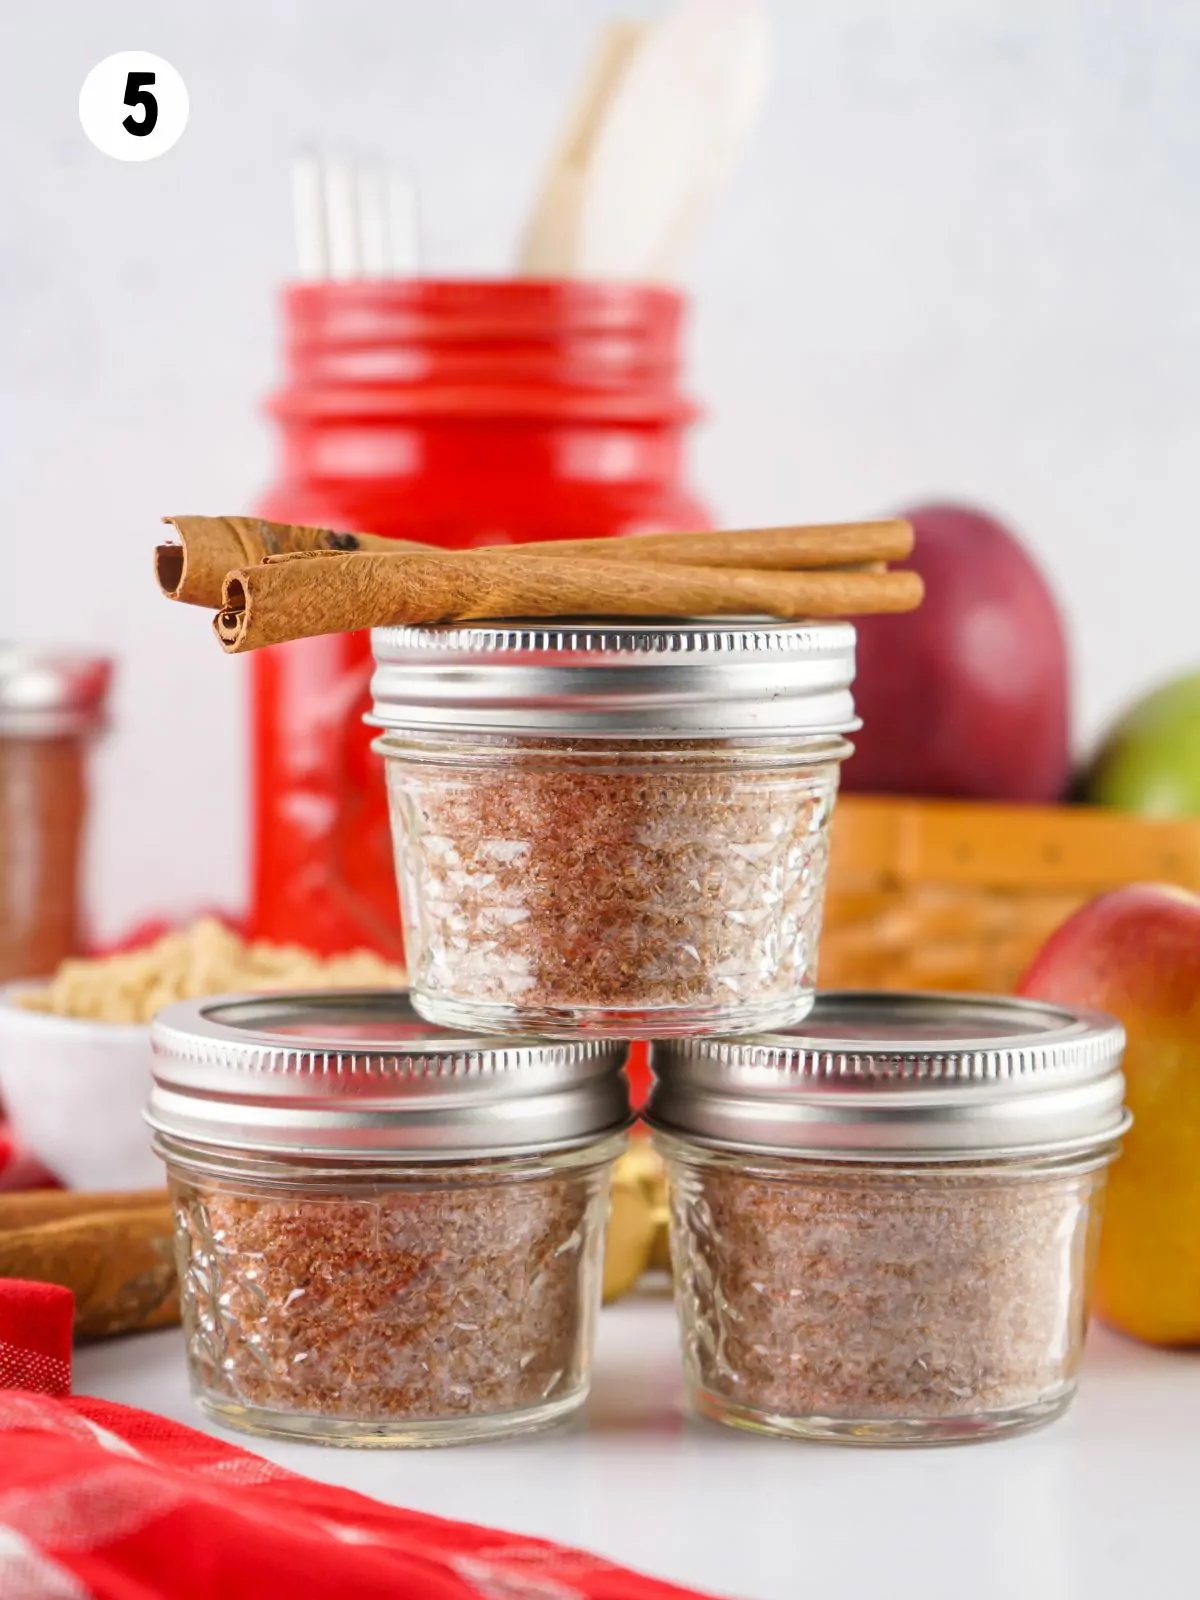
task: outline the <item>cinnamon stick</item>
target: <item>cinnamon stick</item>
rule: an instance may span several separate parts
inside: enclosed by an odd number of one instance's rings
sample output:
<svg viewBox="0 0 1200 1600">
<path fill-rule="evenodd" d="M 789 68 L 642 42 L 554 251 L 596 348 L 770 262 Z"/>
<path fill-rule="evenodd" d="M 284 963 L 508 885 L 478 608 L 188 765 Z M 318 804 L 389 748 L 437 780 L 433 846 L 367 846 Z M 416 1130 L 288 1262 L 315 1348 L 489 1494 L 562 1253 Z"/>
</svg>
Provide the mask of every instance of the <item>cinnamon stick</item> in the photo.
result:
<svg viewBox="0 0 1200 1600">
<path fill-rule="evenodd" d="M 43 1223 L 68 1220 L 82 1216 L 143 1210 L 166 1202 L 166 1191 L 162 1189 L 127 1191 L 92 1191 L 44 1189 L 17 1191 L 0 1194 L 0 1234 L 17 1229 L 37 1226 Z"/>
<path fill-rule="evenodd" d="M 776 570 L 818 570 L 905 559 L 913 551 L 914 537 L 911 524 L 901 519 L 871 522 L 793 526 L 713 532 L 651 533 L 628 535 L 614 540 L 598 539 L 541 542 L 499 547 L 514 555 L 557 558 L 568 555 L 597 560 L 631 560 L 707 567 Z"/>
<path fill-rule="evenodd" d="M 308 636 L 394 624 L 540 616 L 690 616 L 760 614 L 783 618 L 827 617 L 915 609 L 924 590 L 916 572 L 770 572 L 577 559 L 514 561 L 485 550 L 452 556 L 354 553 L 275 559 L 228 574 L 215 629 L 227 653 L 239 653 Z"/>
<path fill-rule="evenodd" d="M 488 547 L 490 554 L 553 560 L 569 555 L 602 561 L 645 561 L 728 568 L 802 570 L 848 567 L 904 559 L 913 549 L 912 525 L 897 520 L 714 532 L 652 533 L 626 536 L 617 540 L 594 539 L 532 542 Z M 282 524 L 254 518 L 185 516 L 162 519 L 177 529 L 182 544 L 159 544 L 155 554 L 156 579 L 166 597 L 215 609 L 221 605 L 223 580 L 228 572 L 257 565 L 271 556 L 322 551 L 372 551 L 443 556 L 450 552 L 414 541 L 398 541 L 367 533 L 344 533 L 303 525 Z"/>
<path fill-rule="evenodd" d="M 63 1205 L 65 1215 L 0 1231 L 0 1277 L 13 1277 L 60 1284 L 72 1290 L 76 1300 L 75 1333 L 80 1338 L 95 1338 L 175 1324 L 179 1318 L 178 1287 L 174 1256 L 171 1206 L 165 1191 L 150 1191 L 146 1197 L 128 1196 L 115 1205 L 111 1196 L 71 1195 L 79 1210 Z"/>
<path fill-rule="evenodd" d="M 214 609 L 220 605 L 224 576 L 231 570 L 260 563 L 269 556 L 296 551 L 377 549 L 396 550 L 397 542 L 374 534 L 343 533 L 324 528 L 271 522 L 264 519 L 238 516 L 172 516 L 161 519 L 178 531 L 181 544 L 161 543 L 155 549 L 155 574 L 161 590 L 169 598 Z"/>
</svg>

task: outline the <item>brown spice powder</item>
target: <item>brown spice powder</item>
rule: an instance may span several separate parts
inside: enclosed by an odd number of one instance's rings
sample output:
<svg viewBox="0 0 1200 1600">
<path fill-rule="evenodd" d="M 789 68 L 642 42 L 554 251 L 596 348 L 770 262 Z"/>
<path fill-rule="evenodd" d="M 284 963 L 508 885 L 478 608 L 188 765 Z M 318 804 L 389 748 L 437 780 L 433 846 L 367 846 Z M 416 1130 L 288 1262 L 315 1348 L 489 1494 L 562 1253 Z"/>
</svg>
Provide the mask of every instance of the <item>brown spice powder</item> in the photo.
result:
<svg viewBox="0 0 1200 1600">
<path fill-rule="evenodd" d="M 1053 1400 L 1073 1385 L 1082 1351 L 1102 1174 L 996 1175 L 797 1172 L 785 1178 L 757 1176 L 725 1165 L 671 1164 L 674 1252 L 686 1367 L 691 1385 L 732 1404 L 784 1417 L 871 1420 L 971 1417 Z"/>
<path fill-rule="evenodd" d="M 508 1413 L 569 1397 L 585 1384 L 599 1291 L 607 1179 L 594 1168 L 494 1183 L 447 1182 L 391 1188 L 365 1197 L 234 1193 L 212 1184 L 173 1180 L 183 1317 L 193 1380 L 200 1391 L 221 1400 L 270 1411 L 367 1421 L 426 1420 Z"/>
<path fill-rule="evenodd" d="M 78 949 L 80 936 L 78 894 L 79 864 L 85 803 L 84 740 L 70 736 L 44 738 L 0 736 L 0 982 L 48 974 Z"/>
<path fill-rule="evenodd" d="M 781 1005 L 813 987 L 826 864 L 828 826 L 836 791 L 837 763 L 774 765 L 716 743 L 656 747 L 628 742 L 596 751 L 535 752 L 514 741 L 501 758 L 469 765 L 389 758 L 387 767 L 410 970 L 421 992 L 526 1011 L 691 1009 L 735 1017 L 740 1007 Z"/>
</svg>

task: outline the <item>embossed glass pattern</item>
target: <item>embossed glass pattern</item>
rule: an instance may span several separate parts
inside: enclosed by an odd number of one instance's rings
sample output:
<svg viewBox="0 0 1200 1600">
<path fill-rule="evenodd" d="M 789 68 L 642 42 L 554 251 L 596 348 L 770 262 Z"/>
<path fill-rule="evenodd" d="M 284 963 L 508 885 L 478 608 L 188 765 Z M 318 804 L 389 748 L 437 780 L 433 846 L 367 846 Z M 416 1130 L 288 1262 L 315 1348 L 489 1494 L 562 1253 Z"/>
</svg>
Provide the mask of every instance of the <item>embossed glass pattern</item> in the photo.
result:
<svg viewBox="0 0 1200 1600">
<path fill-rule="evenodd" d="M 666 1155 L 672 1204 L 671 1235 L 686 1381 L 694 1408 L 719 1421 L 763 1431 L 865 1443 L 917 1443 L 969 1438 L 1034 1426 L 1062 1412 L 1074 1394 L 1083 1348 L 1106 1165 L 1112 1149 L 1085 1159 L 1002 1161 L 982 1166 L 868 1167 L 794 1158 L 721 1154 L 660 1134 L 655 1137 Z"/>
<path fill-rule="evenodd" d="M 839 738 L 657 741 L 521 737 L 389 736 L 382 737 L 413 999 L 421 1013 L 445 1024 L 503 1032 L 515 1029 L 665 1036 L 783 1026 L 803 1017 L 811 1005 L 830 827 L 840 761 L 850 748 Z"/>
<path fill-rule="evenodd" d="M 600 1287 L 609 1171 L 621 1139 L 551 1158 L 350 1170 L 306 1170 L 301 1163 L 222 1161 L 219 1173 L 168 1153 L 188 1360 L 194 1394 L 209 1415 L 246 1431 L 356 1445 L 434 1444 L 518 1432 L 547 1425 L 578 1408 L 586 1397 Z"/>
<path fill-rule="evenodd" d="M 602 1251 L 611 1171 L 631 1119 L 622 1045 L 604 1040 L 497 1039 L 450 1032 L 417 1017 L 405 992 L 380 991 L 227 996 L 169 1006 L 152 1025 L 153 1083 L 146 1113 L 171 1186 L 187 1355 L 194 1392 L 205 1411 L 240 1430 L 347 1445 L 424 1445 L 496 1436 L 544 1427 L 580 1407 L 586 1396 L 602 1276 Z"/>
<path fill-rule="evenodd" d="M 1105 1176 L 1131 1120 L 1123 1105 L 1123 1028 L 1107 1015 L 1004 996 L 824 991 L 801 1026 L 776 1033 L 667 1043 L 654 1051 L 655 1080 L 646 1113 L 667 1164 L 676 1291 L 688 1388 L 696 1410 L 721 1421 L 762 1431 L 862 1443 L 904 1444 L 966 1439 L 1026 1428 L 1058 1415 L 1072 1400 L 1081 1359 Z"/>
</svg>

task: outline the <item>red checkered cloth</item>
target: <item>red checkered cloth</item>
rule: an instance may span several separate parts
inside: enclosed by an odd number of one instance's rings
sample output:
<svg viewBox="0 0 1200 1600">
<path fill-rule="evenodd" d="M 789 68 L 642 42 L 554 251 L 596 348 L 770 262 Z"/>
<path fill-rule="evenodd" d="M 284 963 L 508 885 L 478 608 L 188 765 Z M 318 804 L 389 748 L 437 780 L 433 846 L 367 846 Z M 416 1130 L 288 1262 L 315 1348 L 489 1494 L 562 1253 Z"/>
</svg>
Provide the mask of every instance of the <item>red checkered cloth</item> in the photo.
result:
<svg viewBox="0 0 1200 1600">
<path fill-rule="evenodd" d="M 349 1491 L 317 1484 L 216 1439 L 150 1414 L 104 1401 L 69 1395 L 72 1296 L 59 1287 L 0 1280 L 0 1595 L 5 1600 L 322 1600 L 697 1600 L 696 1593 L 646 1578 L 585 1553 L 518 1536 L 390 1507 Z"/>
</svg>

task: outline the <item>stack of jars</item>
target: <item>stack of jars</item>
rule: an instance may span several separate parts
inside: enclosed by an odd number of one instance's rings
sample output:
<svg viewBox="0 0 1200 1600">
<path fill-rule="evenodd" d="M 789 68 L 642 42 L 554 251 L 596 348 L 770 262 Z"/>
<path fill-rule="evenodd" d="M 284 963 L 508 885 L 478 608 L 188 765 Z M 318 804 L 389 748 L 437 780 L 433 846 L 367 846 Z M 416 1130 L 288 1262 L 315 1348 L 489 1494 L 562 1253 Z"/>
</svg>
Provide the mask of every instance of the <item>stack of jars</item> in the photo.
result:
<svg viewBox="0 0 1200 1600">
<path fill-rule="evenodd" d="M 543 1427 L 584 1403 L 599 1296 L 608 1177 L 632 1117 L 623 1069 L 629 1038 L 653 1039 L 655 1079 L 646 1116 L 666 1163 L 672 1202 L 672 1254 L 687 1387 L 696 1410 L 724 1422 L 795 1435 L 887 1442 L 958 1438 L 1026 1426 L 1061 1412 L 1076 1386 L 1103 1174 L 1123 1130 L 1120 1029 L 1106 1019 L 1017 1001 L 887 995 L 815 995 L 817 943 L 839 763 L 851 752 L 854 632 L 848 623 L 609 622 L 394 628 L 374 635 L 373 720 L 385 765 L 411 993 L 211 1001 L 166 1011 L 155 1026 L 156 1078 L 150 1114 L 175 1190 L 190 1367 L 201 1404 L 236 1427 L 357 1444 L 435 1443 Z"/>
</svg>

